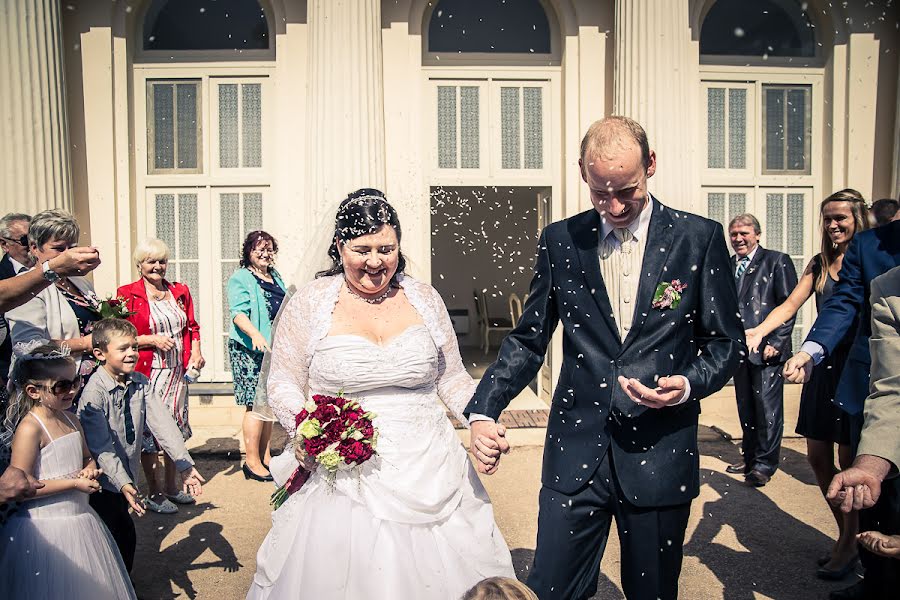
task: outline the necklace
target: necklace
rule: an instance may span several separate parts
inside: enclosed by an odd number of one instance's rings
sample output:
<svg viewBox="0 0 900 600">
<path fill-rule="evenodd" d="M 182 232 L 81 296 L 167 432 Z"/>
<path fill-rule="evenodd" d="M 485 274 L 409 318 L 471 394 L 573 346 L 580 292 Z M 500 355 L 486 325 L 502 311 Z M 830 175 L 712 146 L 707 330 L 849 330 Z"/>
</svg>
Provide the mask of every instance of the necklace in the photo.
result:
<svg viewBox="0 0 900 600">
<path fill-rule="evenodd" d="M 168 292 L 167 288 L 160 292 L 149 286 L 145 286 L 146 289 L 152 301 L 160 301 L 164 299 Z"/>
<path fill-rule="evenodd" d="M 374 298 L 366 298 L 354 291 L 351 285 L 347 282 L 347 290 L 350 295 L 363 301 L 370 304 L 379 304 L 387 298 L 391 290 L 390 286 L 380 295 Z"/>
</svg>

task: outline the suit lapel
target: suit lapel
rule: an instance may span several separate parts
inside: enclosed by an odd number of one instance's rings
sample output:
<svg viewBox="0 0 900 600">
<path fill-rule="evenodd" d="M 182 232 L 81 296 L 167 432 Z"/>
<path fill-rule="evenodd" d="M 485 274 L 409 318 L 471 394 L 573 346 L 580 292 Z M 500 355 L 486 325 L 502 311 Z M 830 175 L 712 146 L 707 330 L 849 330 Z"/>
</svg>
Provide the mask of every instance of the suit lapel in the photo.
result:
<svg viewBox="0 0 900 600">
<path fill-rule="evenodd" d="M 612 313 L 611 303 L 600 271 L 598 249 L 601 226 L 600 217 L 595 210 L 590 210 L 574 221 L 571 233 L 573 241 L 577 250 L 584 278 L 591 295 L 596 303 L 600 313 L 617 342 L 620 342 L 618 331 Z"/>
<path fill-rule="evenodd" d="M 663 281 L 678 278 L 677 274 L 670 277 L 663 270 L 673 251 L 674 223 L 670 210 L 655 200 L 653 204 L 654 212 L 651 217 L 641 270 L 632 325 L 624 343 L 625 348 L 637 337 L 651 309 L 653 296 L 659 284 Z"/>
<path fill-rule="evenodd" d="M 751 288 L 749 281 L 759 267 L 765 253 L 765 249 L 761 247 L 758 247 L 754 256 L 744 273 L 739 282 L 739 290 L 738 294 L 739 302 L 742 303 L 745 301 L 744 296 Z"/>
</svg>

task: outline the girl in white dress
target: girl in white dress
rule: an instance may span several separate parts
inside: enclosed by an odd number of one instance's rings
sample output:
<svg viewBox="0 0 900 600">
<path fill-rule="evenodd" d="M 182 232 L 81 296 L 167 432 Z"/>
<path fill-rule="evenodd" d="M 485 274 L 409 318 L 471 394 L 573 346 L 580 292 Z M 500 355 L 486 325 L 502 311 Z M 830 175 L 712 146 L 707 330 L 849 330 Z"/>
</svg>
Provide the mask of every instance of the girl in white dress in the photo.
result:
<svg viewBox="0 0 900 600">
<path fill-rule="evenodd" d="M 3 596 L 11 598 L 122 599 L 134 599 L 135 594 L 121 558 L 108 531 L 88 503 L 88 495 L 101 490 L 97 480 L 101 473 L 91 456 L 83 437 L 80 422 L 68 411 L 81 384 L 74 360 L 52 345 L 43 345 L 18 358 L 12 376 L 18 392 L 8 410 L 6 425 L 17 424 L 12 442 L 12 465 L 40 480 L 45 485 L 12 516 L 0 535 L 0 579 L 3 583 Z"/>
<path fill-rule="evenodd" d="M 296 293 L 286 305 L 275 333 L 268 384 L 268 405 L 291 436 L 295 431 L 295 417 L 311 394 L 335 395 L 339 390 L 376 414 L 375 425 L 379 430 L 378 453 L 357 471 L 340 471 L 332 483 L 320 469 L 273 514 L 273 526 L 257 555 L 257 571 L 247 599 L 437 599 L 456 600 L 476 582 L 491 576 L 514 577 L 509 550 L 495 522 L 490 502 L 445 412 L 448 408 L 462 424 L 467 422 L 462 413 L 476 385 L 464 368 L 447 310 L 435 289 L 403 275 L 404 260 L 399 250 L 400 230 L 395 211 L 377 190 L 359 190 L 342 203 L 337 215 L 335 241 L 329 253 L 335 263 L 331 270 Z M 290 449 L 270 462 L 273 475 L 281 483 L 297 464 Z"/>
</svg>

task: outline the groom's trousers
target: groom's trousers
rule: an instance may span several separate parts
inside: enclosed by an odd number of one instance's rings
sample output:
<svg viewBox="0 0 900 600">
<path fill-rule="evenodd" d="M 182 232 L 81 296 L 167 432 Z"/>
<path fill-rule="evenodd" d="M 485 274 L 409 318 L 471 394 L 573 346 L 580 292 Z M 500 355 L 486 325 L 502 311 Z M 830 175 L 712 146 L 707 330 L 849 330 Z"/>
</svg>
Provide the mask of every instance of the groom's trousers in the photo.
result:
<svg viewBox="0 0 900 600">
<path fill-rule="evenodd" d="M 615 518 L 621 546 L 621 577 L 623 589 L 627 600 L 673 600 L 677 598 L 678 583 L 682 562 L 682 549 L 690 508 L 690 502 L 668 507 L 641 508 L 630 503 L 618 485 L 611 453 L 606 455 L 590 482 L 570 496 L 543 486 L 540 492 L 537 544 L 533 566 L 527 582 L 541 600 L 586 600 L 596 593 L 600 576 L 599 567 L 606 546 L 611 523 Z"/>
</svg>

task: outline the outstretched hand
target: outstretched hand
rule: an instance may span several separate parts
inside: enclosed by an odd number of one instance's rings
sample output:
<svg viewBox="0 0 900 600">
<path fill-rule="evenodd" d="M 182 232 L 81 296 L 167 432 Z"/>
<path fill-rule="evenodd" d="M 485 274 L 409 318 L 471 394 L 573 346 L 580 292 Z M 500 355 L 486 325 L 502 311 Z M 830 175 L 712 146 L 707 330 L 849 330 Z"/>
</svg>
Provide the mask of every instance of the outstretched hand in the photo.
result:
<svg viewBox="0 0 900 600">
<path fill-rule="evenodd" d="M 194 467 L 192 467 L 181 472 L 180 475 L 183 482 L 183 488 L 184 492 L 189 494 L 194 497 L 199 497 L 202 493 L 202 483 L 205 483 L 205 480 Z"/>
<path fill-rule="evenodd" d="M 686 390 L 686 378 L 681 376 L 660 377 L 657 381 L 657 387 L 652 389 L 642 384 L 638 379 L 619 376 L 618 381 L 621 387 L 632 401 L 638 404 L 657 409 L 676 404 L 683 400 Z"/>
<path fill-rule="evenodd" d="M 470 450 L 476 459 L 475 466 L 479 473 L 491 475 L 497 471 L 501 455 L 509 452 L 510 446 L 505 437 L 506 430 L 504 426 L 491 420 L 479 420 L 471 423 L 470 438 Z"/>
</svg>

